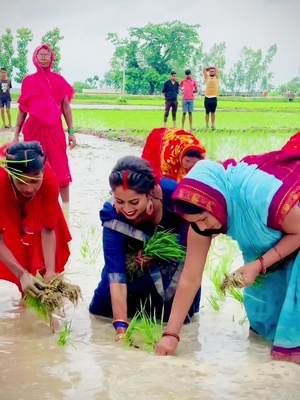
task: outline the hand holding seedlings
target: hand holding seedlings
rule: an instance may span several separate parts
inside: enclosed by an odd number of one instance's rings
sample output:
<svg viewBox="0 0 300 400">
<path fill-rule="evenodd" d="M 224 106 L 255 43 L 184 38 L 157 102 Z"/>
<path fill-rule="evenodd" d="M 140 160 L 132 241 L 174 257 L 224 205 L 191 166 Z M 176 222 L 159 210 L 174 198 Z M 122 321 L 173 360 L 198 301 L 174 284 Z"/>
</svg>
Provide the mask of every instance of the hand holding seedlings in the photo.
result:
<svg viewBox="0 0 300 400">
<path fill-rule="evenodd" d="M 25 294 L 33 297 L 37 297 L 45 287 L 45 284 L 38 279 L 36 278 L 26 270 L 25 269 L 20 279 L 22 290 Z"/>
<path fill-rule="evenodd" d="M 225 275 L 225 277 L 221 286 L 221 290 L 224 294 L 228 290 L 234 288 L 240 288 L 253 285 L 256 279 L 260 272 L 261 268 L 259 261 L 255 260 L 255 261 L 244 265 L 237 270 L 233 273 L 229 275 Z"/>
<path fill-rule="evenodd" d="M 45 320 L 49 322 L 50 326 L 53 331 L 53 324 L 52 315 L 55 310 L 62 310 L 64 306 L 64 300 L 67 299 L 76 307 L 82 296 L 80 286 L 72 284 L 66 281 L 63 274 L 58 274 L 48 283 L 44 283 L 37 280 L 39 284 L 43 283 L 42 290 L 38 292 L 35 297 L 27 293 L 25 297 L 26 304 L 29 308 L 34 309 L 40 318 Z"/>
</svg>

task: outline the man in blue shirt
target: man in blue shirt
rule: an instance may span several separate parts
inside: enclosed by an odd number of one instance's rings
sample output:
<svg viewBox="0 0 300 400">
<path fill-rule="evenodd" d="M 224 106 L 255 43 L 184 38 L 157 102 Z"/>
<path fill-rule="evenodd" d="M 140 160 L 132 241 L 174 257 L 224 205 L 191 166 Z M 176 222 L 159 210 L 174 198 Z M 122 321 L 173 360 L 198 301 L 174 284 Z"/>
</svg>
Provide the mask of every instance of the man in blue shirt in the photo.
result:
<svg viewBox="0 0 300 400">
<path fill-rule="evenodd" d="M 175 71 L 171 71 L 169 80 L 165 82 L 162 91 L 163 95 L 164 93 L 165 101 L 164 126 L 165 128 L 167 125 L 167 121 L 169 114 L 170 109 L 172 108 L 172 113 L 173 127 L 176 128 L 176 115 L 178 107 L 177 94 L 178 96 L 179 90 L 179 84 L 176 79 L 176 73 Z"/>
</svg>

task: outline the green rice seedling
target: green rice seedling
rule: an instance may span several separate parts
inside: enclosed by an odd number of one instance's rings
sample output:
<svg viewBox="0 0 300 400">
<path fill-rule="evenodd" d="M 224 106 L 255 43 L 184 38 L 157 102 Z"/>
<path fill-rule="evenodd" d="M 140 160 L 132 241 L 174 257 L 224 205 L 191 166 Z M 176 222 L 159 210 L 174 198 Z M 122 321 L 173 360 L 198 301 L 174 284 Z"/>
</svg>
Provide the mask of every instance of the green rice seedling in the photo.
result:
<svg viewBox="0 0 300 400">
<path fill-rule="evenodd" d="M 143 267 L 149 265 L 150 260 L 158 260 L 167 261 L 171 260 L 184 261 L 186 253 L 186 248 L 178 243 L 178 235 L 169 230 L 163 230 L 161 231 L 156 231 L 153 236 L 144 243 L 143 248 L 137 255 L 133 251 L 127 255 L 126 262 L 127 269 L 129 273 L 137 273 L 143 270 Z M 137 262 L 137 258 L 138 254 L 140 257 L 140 263 Z"/>
<path fill-rule="evenodd" d="M 239 302 L 239 303 L 243 304 L 243 290 L 235 287 L 231 287 L 228 291 L 229 295 Z"/>
<path fill-rule="evenodd" d="M 239 319 L 239 324 L 242 325 L 248 320 L 248 318 L 246 314 L 245 314 L 243 318 L 240 320 Z"/>
<path fill-rule="evenodd" d="M 207 298 L 206 296 L 206 298 L 215 311 L 219 311 L 220 309 L 220 298 L 211 293 Z"/>
<path fill-rule="evenodd" d="M 167 261 L 173 259 L 180 261 L 184 260 L 186 253 L 186 248 L 178 243 L 178 235 L 167 230 L 157 231 L 150 239 L 146 241 L 142 253 L 143 257 L 150 257 L 154 259 L 159 259 Z"/>
<path fill-rule="evenodd" d="M 57 343 L 60 346 L 64 346 L 68 344 L 72 344 L 73 346 L 73 341 L 70 337 L 70 336 L 72 332 L 71 326 L 72 324 L 72 320 L 68 321 L 65 321 L 65 322 L 62 328 L 59 333 Z"/>
<path fill-rule="evenodd" d="M 54 332 L 53 323 L 53 312 L 56 310 L 64 310 L 64 300 L 67 299 L 76 307 L 80 299 L 82 299 L 81 288 L 77 285 L 72 284 L 65 280 L 63 274 L 58 274 L 48 283 L 45 284 L 45 285 L 38 295 L 34 298 L 26 294 L 24 298 L 27 306 L 34 310 L 40 318 L 49 322 L 50 327 Z M 38 279 L 42 280 L 39 274 Z"/>
<path fill-rule="evenodd" d="M 145 306 L 141 306 L 141 309 L 135 315 L 132 319 L 126 331 L 124 341 L 124 345 L 133 347 L 141 349 L 146 351 L 153 352 L 157 341 L 161 339 L 163 331 L 163 311 L 160 322 L 156 317 L 155 308 L 153 316 L 149 315 L 148 314 L 145 309 Z"/>
<path fill-rule="evenodd" d="M 81 255 L 85 260 L 88 256 L 89 252 L 89 243 L 87 239 L 83 239 L 83 240 L 80 245 L 80 251 Z"/>
<path fill-rule="evenodd" d="M 216 311 L 220 311 L 220 303 L 224 301 L 226 297 L 224 292 L 220 289 L 225 275 L 229 275 L 232 267 L 232 263 L 238 254 L 238 247 L 235 241 L 223 235 L 218 236 L 220 237 L 214 239 L 211 246 L 208 257 L 209 266 L 206 265 L 206 270 L 212 283 L 214 288 L 214 292 L 210 294 L 207 298 L 208 301 Z M 235 296 L 238 296 L 238 293 L 234 293 Z"/>
<path fill-rule="evenodd" d="M 80 229 L 81 233 L 82 241 L 80 245 L 80 252 L 84 262 L 90 265 L 93 265 L 97 263 L 100 254 L 102 249 L 102 242 L 101 238 L 102 234 L 98 228 L 93 224 L 88 232 L 84 232 L 83 226 L 79 224 L 78 225 Z M 97 228 L 99 233 L 97 235 Z"/>
</svg>

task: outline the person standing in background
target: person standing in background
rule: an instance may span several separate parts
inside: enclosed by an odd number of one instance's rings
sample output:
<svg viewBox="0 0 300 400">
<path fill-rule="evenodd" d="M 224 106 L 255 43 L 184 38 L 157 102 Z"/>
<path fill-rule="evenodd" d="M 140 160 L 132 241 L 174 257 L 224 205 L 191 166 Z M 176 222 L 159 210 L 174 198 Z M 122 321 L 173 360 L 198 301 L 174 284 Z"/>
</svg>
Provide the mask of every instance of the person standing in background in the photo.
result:
<svg viewBox="0 0 300 400">
<path fill-rule="evenodd" d="M 182 118 L 182 128 L 184 131 L 184 127 L 186 115 L 187 111 L 189 115 L 190 132 L 191 134 L 193 130 L 192 125 L 192 114 L 194 110 L 194 94 L 198 92 L 198 87 L 197 82 L 193 79 L 192 78 L 190 69 L 186 69 L 185 72 L 186 78 L 180 81 L 179 85 L 179 89 L 183 92 L 182 103 L 182 109 L 183 113 Z"/>
<path fill-rule="evenodd" d="M 69 185 L 72 180 L 69 165 L 67 153 L 67 144 L 66 137 L 61 118 L 63 114 L 68 130 L 68 140 L 69 148 L 72 149 L 76 146 L 76 139 L 74 133 L 72 114 L 70 103 L 74 95 L 74 91 L 71 85 L 59 74 L 51 70 L 54 60 L 54 53 L 48 44 L 42 44 L 35 49 L 33 56 L 33 62 L 38 72 L 27 76 L 23 79 L 21 87 L 21 94 L 18 100 L 19 108 L 14 138 L 14 142 L 19 141 L 19 136 L 22 130 L 24 137 L 24 141 L 36 141 L 40 142 L 45 153 L 48 161 L 57 177 L 59 184 L 61 198 L 64 204 L 69 204 Z"/>
<path fill-rule="evenodd" d="M 172 109 L 172 113 L 173 127 L 176 128 L 176 117 L 178 106 L 177 96 L 179 92 L 179 84 L 176 80 L 176 73 L 175 71 L 171 71 L 169 80 L 165 82 L 162 91 L 163 95 L 164 93 L 165 101 L 164 126 L 165 128 L 167 125 L 167 121 L 169 114 L 170 109 Z"/>
<path fill-rule="evenodd" d="M 10 111 L 11 99 L 10 89 L 12 88 L 11 80 L 8 78 L 7 73 L 7 69 L 3 67 L 4 68 L 1 68 L 0 91 L 0 103 L 1 115 L 3 126 L 1 127 L 6 128 L 11 128 L 11 115 Z M 6 125 L 5 118 L 5 112 L 4 107 L 6 107 L 6 112 L 8 121 L 8 125 Z"/>
<path fill-rule="evenodd" d="M 205 81 L 206 87 L 204 103 L 206 114 L 205 116 L 206 128 L 209 128 L 209 114 L 211 114 L 211 129 L 216 129 L 215 124 L 215 113 L 217 106 L 217 99 L 219 92 L 219 75 L 218 68 L 214 66 L 203 67 L 203 74 Z"/>
</svg>

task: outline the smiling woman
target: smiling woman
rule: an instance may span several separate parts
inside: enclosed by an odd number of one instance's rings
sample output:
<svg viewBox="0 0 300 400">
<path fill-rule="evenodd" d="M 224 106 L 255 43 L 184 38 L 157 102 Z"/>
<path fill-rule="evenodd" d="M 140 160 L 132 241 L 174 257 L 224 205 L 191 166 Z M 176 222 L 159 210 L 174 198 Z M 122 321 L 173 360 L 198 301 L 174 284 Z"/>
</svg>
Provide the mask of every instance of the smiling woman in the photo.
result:
<svg viewBox="0 0 300 400">
<path fill-rule="evenodd" d="M 112 199 L 104 204 L 103 208 L 100 212 L 100 218 L 103 225 L 103 245 L 105 265 L 102 271 L 102 278 L 96 290 L 90 305 L 90 312 L 97 315 L 114 318 L 114 325 L 117 335 L 124 334 L 128 326 L 127 317 L 132 317 L 141 306 L 145 305 L 146 311 L 154 315 L 154 308 L 156 317 L 168 320 L 171 307 L 182 267 L 182 263 L 176 260 L 158 261 L 149 259 L 132 276 L 128 267 L 127 257 L 133 254 L 137 254 L 143 247 L 145 241 L 154 235 L 157 230 L 170 230 L 178 235 L 178 239 L 181 244 L 185 244 L 186 236 L 186 224 L 183 218 L 173 211 L 171 203 L 171 197 L 177 186 L 176 182 L 166 178 L 158 180 L 155 179 L 153 172 L 147 161 L 137 157 L 129 156 L 119 160 L 109 176 L 109 181 L 113 195 Z M 185 318 L 187 323 L 192 315 L 199 310 L 200 292 L 199 289 Z"/>
</svg>

